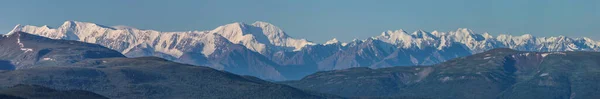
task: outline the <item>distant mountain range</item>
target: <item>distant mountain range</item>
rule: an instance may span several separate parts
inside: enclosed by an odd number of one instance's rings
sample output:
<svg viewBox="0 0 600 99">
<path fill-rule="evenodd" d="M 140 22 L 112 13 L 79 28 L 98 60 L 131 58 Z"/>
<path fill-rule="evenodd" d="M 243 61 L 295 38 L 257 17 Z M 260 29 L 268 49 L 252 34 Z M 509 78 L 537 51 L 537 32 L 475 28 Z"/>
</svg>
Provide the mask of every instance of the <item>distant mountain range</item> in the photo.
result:
<svg viewBox="0 0 600 99">
<path fill-rule="evenodd" d="M 394 98 L 411 97 L 439 99 L 594 99 L 600 97 L 599 85 L 600 79 L 600 52 L 536 52 L 518 51 L 504 48 L 500 48 L 466 57 L 457 58 L 438 64 L 430 66 L 415 66 L 393 67 L 374 69 L 363 67 L 340 70 L 324 71 L 312 74 L 300 80 L 281 82 L 292 86 L 298 88 L 348 97 L 381 98 Z"/>
<path fill-rule="evenodd" d="M 274 25 L 264 22 L 256 22 L 252 24 L 234 23 L 220 26 L 213 30 L 201 31 L 171 32 L 164 32 L 152 30 L 143 30 L 125 26 L 106 26 L 93 23 L 71 21 L 67 21 L 59 27 L 55 28 L 41 26 L 17 25 L 13 31 L 21 31 L 54 39 L 74 40 L 102 45 L 106 47 L 120 52 L 128 57 L 155 56 L 178 62 L 196 65 L 208 66 L 216 69 L 229 71 L 238 74 L 255 76 L 263 79 L 276 80 L 290 80 L 299 79 L 305 76 L 318 71 L 335 70 L 357 67 L 363 67 L 380 68 L 396 66 L 429 65 L 442 62 L 459 57 L 466 56 L 496 48 L 509 48 L 517 50 L 546 52 L 555 51 L 600 51 L 600 43 L 588 38 L 569 38 L 564 36 L 554 37 L 535 37 L 531 35 L 514 36 L 508 35 L 499 35 L 495 37 L 486 33 L 480 34 L 467 29 L 459 29 L 455 31 L 445 32 L 434 31 L 430 32 L 420 30 L 410 33 L 402 30 L 386 31 L 380 35 L 361 40 L 354 40 L 350 42 L 340 42 L 334 39 L 322 44 L 303 39 L 299 39 L 288 36 L 284 31 Z"/>
<path fill-rule="evenodd" d="M 600 97 L 599 85 L 600 69 L 600 53 L 585 51 L 561 51 L 557 52 L 519 51 L 506 48 L 498 48 L 463 57 L 451 59 L 438 64 L 425 66 L 421 65 L 414 66 L 378 67 L 373 68 L 365 67 L 355 67 L 344 69 L 333 67 L 342 70 L 319 71 L 306 76 L 301 79 L 274 83 L 250 76 L 241 76 L 224 71 L 206 67 L 179 63 L 152 56 L 148 57 L 127 58 L 118 51 L 112 50 L 101 45 L 70 40 L 52 39 L 23 32 L 12 32 L 7 35 L 0 36 L 0 92 L 0 97 L 10 99 L 33 98 L 69 98 L 78 97 L 123 99 L 138 98 L 188 98 L 192 97 L 213 98 L 239 98 L 268 99 L 272 98 L 307 99 L 375 98 L 428 99 L 518 99 L 546 98 L 569 99 L 587 99 Z M 375 38 L 345 44 L 334 42 L 306 46 L 300 50 L 288 49 L 303 59 L 288 59 L 298 63 L 308 63 L 304 60 L 317 60 L 326 61 L 334 57 L 345 57 L 334 59 L 340 61 L 353 58 L 360 59 L 375 59 L 384 52 L 381 46 L 398 46 Z M 226 54 L 216 50 L 210 55 L 235 55 L 244 56 L 255 54 L 267 61 L 272 60 L 260 53 L 248 49 L 243 45 L 228 43 Z M 387 57 L 395 57 L 434 50 L 435 48 L 399 51 L 400 47 Z M 288 73 L 302 73 L 303 69 L 275 67 L 275 69 L 283 74 Z M 206 60 L 222 59 L 243 60 L 254 59 L 254 61 L 261 60 L 254 57 L 247 57 L 227 56 Z M 248 72 L 243 70 L 257 68 L 239 67 L 223 69 L 233 72 Z M 456 54 L 458 48 L 447 48 L 437 51 L 449 54 Z M 328 54 L 332 54 L 329 58 L 319 59 L 313 59 Z M 400 61 L 415 61 L 411 59 L 389 59 Z M 337 56 L 352 54 L 362 57 Z M 324 50 L 338 48 L 340 52 Z M 299 67 L 308 65 L 297 65 L 291 67 Z M 316 71 L 324 67 L 315 67 Z M 473 53 L 468 50 L 464 53 Z M 278 62 L 272 62 L 277 66 Z"/>
</svg>

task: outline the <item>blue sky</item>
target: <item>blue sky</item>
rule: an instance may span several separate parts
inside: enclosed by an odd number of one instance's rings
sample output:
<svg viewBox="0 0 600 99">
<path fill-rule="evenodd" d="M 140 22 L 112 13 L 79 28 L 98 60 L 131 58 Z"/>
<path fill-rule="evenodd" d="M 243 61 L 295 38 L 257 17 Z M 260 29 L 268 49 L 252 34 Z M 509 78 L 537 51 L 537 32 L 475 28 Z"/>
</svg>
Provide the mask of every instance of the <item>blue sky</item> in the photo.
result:
<svg viewBox="0 0 600 99">
<path fill-rule="evenodd" d="M 469 28 L 479 33 L 486 32 L 496 35 L 501 33 L 505 34 L 520 35 L 527 33 L 539 36 L 554 36 L 563 35 L 573 37 L 588 37 L 600 40 L 600 14 L 600 1 L 596 0 L 293 0 L 158 0 L 10 0 L 0 2 L 0 31 L 7 32 L 17 24 L 21 24 L 58 26 L 67 20 L 72 20 L 97 23 L 110 26 L 115 25 L 126 25 L 143 29 L 151 29 L 165 31 L 209 30 L 218 26 L 234 22 L 240 22 L 251 23 L 255 21 L 263 21 L 272 23 L 284 29 L 289 35 L 299 38 L 304 38 L 317 42 L 324 42 L 334 37 L 344 41 L 349 41 L 355 38 L 361 39 L 378 35 L 383 31 L 390 30 L 404 29 L 410 32 L 420 29 L 431 31 L 435 30 L 444 31 L 450 31 L 459 28 Z"/>
</svg>

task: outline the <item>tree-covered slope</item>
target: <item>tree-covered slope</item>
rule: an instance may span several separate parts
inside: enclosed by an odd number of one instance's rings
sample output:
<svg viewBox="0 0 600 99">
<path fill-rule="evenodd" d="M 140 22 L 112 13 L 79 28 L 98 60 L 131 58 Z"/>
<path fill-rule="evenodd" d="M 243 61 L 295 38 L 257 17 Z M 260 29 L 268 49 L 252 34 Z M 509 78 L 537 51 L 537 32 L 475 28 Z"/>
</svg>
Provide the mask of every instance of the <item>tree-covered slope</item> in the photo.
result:
<svg viewBox="0 0 600 99">
<path fill-rule="evenodd" d="M 105 97 L 92 92 L 79 90 L 57 90 L 41 86 L 35 85 L 26 85 L 21 84 L 6 88 L 4 88 L 0 89 L 0 98 L 3 99 L 109 99 Z"/>
</svg>

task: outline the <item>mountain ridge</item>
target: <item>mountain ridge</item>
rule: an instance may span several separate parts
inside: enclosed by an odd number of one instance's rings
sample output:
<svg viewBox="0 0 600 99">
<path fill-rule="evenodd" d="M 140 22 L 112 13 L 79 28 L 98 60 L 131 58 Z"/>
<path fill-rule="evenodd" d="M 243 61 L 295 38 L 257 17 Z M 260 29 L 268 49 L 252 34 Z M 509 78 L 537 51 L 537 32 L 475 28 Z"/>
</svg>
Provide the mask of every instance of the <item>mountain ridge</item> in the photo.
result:
<svg viewBox="0 0 600 99">
<path fill-rule="evenodd" d="M 557 51 L 600 51 L 600 42 L 587 38 L 571 38 L 563 36 L 555 37 L 537 37 L 530 35 L 515 36 L 502 34 L 495 37 L 487 33 L 480 34 L 465 28 L 460 28 L 454 31 L 444 32 L 437 31 L 429 32 L 420 30 L 410 33 L 403 30 L 389 30 L 381 33 L 381 35 L 371 37 L 364 40 L 354 40 L 350 42 L 340 42 L 334 39 L 322 44 L 312 42 L 305 39 L 297 39 L 288 35 L 278 27 L 270 23 L 259 21 L 249 24 L 239 22 L 223 25 L 212 30 L 176 32 L 164 32 L 153 30 L 143 30 L 125 26 L 115 26 L 111 27 L 87 22 L 67 21 L 58 28 L 51 28 L 47 26 L 40 27 L 27 25 L 17 25 L 13 31 L 22 31 L 55 39 L 75 40 L 99 44 L 118 51 L 130 57 L 156 56 L 179 62 L 213 67 L 218 69 L 233 68 L 245 68 L 244 73 L 233 72 L 240 74 L 250 74 L 265 79 L 283 80 L 290 79 L 299 79 L 297 75 L 287 75 L 281 72 L 291 68 L 305 70 L 301 72 L 313 72 L 327 70 L 342 69 L 354 67 L 369 67 L 376 68 L 396 66 L 427 65 L 443 62 L 450 59 L 473 54 L 496 48 L 510 48 L 515 50 L 548 52 Z M 229 55 L 211 55 L 219 51 L 226 51 L 244 58 L 229 58 L 234 60 L 227 61 L 221 60 L 213 60 L 218 56 L 222 58 L 233 57 Z M 266 66 L 248 65 L 241 65 L 246 63 L 271 64 Z M 230 46 L 239 46 L 238 50 L 227 49 Z M 251 73 L 256 71 L 267 71 L 270 73 Z M 378 56 L 368 56 L 374 53 Z M 281 75 L 274 76 L 269 74 Z M 312 55 L 316 53 L 320 55 Z"/>
</svg>

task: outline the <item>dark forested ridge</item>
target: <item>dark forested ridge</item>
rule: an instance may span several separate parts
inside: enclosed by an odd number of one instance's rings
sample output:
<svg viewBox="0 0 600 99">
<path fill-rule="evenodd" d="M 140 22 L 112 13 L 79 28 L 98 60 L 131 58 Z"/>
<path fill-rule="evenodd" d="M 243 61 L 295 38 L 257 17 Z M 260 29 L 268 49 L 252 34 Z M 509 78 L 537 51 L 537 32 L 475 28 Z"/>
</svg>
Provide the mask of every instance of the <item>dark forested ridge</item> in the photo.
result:
<svg viewBox="0 0 600 99">
<path fill-rule="evenodd" d="M 35 85 L 26 85 L 20 84 L 12 87 L 4 88 L 0 89 L 0 99 L 110 99 L 92 92 L 80 90 L 57 90 L 41 86 Z"/>
<path fill-rule="evenodd" d="M 320 94 L 301 90 L 284 85 L 277 84 L 265 81 L 252 77 L 244 77 L 206 67 L 181 64 L 168 61 L 160 58 L 148 57 L 143 57 L 139 58 L 121 58 L 91 59 L 75 63 L 69 66 L 56 67 L 51 66 L 0 72 L 0 85 L 5 86 L 10 86 L 18 84 L 34 84 L 62 90 L 67 90 L 72 89 L 90 91 L 111 98 L 123 98 L 127 99 L 136 98 L 188 98 L 192 97 L 215 98 L 237 98 L 242 97 L 266 99 L 267 98 L 335 98 L 336 96 Z"/>
</svg>

